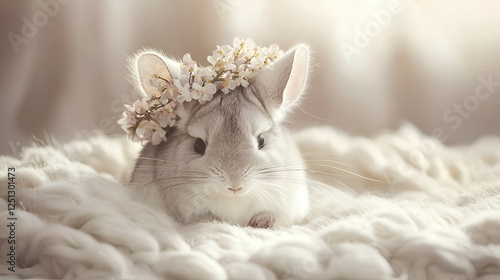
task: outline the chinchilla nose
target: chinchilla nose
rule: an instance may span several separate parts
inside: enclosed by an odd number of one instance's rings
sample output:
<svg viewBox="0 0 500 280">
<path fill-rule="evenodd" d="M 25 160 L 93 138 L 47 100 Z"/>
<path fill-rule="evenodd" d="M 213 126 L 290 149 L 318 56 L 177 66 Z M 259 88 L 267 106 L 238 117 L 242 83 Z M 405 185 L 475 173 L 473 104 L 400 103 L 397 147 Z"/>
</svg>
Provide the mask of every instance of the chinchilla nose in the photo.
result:
<svg viewBox="0 0 500 280">
<path fill-rule="evenodd" d="M 242 190 L 244 188 L 242 187 L 228 187 L 228 190 L 235 193 Z"/>
<path fill-rule="evenodd" d="M 245 187 L 244 176 L 244 170 L 241 168 L 245 165 L 241 163 L 237 163 L 235 164 L 226 166 L 225 172 L 226 182 L 226 189 L 230 192 L 235 194 L 244 192 Z"/>
</svg>

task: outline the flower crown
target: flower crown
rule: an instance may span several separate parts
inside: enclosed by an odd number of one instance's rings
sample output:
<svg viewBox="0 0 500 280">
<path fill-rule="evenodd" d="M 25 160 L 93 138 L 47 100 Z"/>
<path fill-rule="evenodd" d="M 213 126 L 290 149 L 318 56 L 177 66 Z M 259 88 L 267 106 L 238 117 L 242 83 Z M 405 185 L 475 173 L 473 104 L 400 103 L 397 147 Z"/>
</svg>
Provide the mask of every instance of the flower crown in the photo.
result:
<svg viewBox="0 0 500 280">
<path fill-rule="evenodd" d="M 283 53 L 276 44 L 265 47 L 259 47 L 250 39 L 242 40 L 235 37 L 232 47 L 228 45 L 218 46 L 207 59 L 212 66 L 204 67 L 198 66 L 189 53 L 185 54 L 180 65 L 180 71 L 178 77 L 170 80 L 155 73 L 151 76 L 150 85 L 158 90 L 158 94 L 151 94 L 141 100 L 137 100 L 131 105 L 125 104 L 125 110 L 122 117 L 118 122 L 124 131 L 128 133 L 128 138 L 137 141 L 148 141 L 155 145 L 167 140 L 166 133 L 170 127 L 174 126 L 178 118 L 177 111 L 177 103 L 188 102 L 196 100 L 202 104 L 212 100 L 216 92 L 221 91 L 226 95 L 240 85 L 247 88 L 250 79 L 257 75 L 258 71 L 262 69 L 272 69 L 272 63 L 278 59 Z"/>
</svg>

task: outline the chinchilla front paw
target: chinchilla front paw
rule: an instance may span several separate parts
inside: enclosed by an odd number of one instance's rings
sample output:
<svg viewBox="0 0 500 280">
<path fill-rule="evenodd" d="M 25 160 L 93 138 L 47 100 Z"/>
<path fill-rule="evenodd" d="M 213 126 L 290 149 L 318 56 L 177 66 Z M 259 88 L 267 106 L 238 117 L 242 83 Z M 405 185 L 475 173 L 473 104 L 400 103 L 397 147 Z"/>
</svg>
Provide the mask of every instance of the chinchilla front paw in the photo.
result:
<svg viewBox="0 0 500 280">
<path fill-rule="evenodd" d="M 259 212 L 252 217 L 248 225 L 249 226 L 256 228 L 273 228 L 274 224 L 274 217 L 268 212 Z"/>
</svg>

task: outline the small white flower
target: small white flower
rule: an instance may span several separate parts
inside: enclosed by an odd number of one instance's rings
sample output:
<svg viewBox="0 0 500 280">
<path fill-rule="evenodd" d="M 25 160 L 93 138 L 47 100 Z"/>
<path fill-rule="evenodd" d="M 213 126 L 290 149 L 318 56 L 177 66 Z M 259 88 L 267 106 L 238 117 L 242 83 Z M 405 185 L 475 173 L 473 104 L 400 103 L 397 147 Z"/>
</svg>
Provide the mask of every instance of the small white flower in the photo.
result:
<svg viewBox="0 0 500 280">
<path fill-rule="evenodd" d="M 233 46 L 235 49 L 239 48 L 242 42 L 242 41 L 239 37 L 235 37 L 233 40 Z"/>
<path fill-rule="evenodd" d="M 239 78 L 233 79 L 231 79 L 228 86 L 227 85 L 226 93 L 233 90 L 237 87 L 241 85 L 241 86 L 246 87 L 249 85 L 248 81 L 247 81 L 244 79 L 237 77 Z"/>
<path fill-rule="evenodd" d="M 213 67 L 204 67 L 202 68 L 198 68 L 195 74 L 194 79 L 193 86 L 194 84 L 195 83 L 202 84 L 212 81 L 217 74 L 218 73 L 211 68 Z M 194 87 L 192 86 L 191 86 L 192 88 Z"/>
<path fill-rule="evenodd" d="M 136 100 L 133 104 L 133 110 L 138 114 L 144 114 L 147 108 L 149 107 L 145 101 L 145 99 L 141 100 Z"/>
<path fill-rule="evenodd" d="M 123 130 L 127 131 L 127 130 L 129 126 L 129 122 L 130 120 L 127 115 L 125 111 L 122 114 L 122 116 L 117 122 L 121 127 Z"/>
<path fill-rule="evenodd" d="M 204 69 L 203 67 L 202 74 L 205 76 L 210 79 L 214 78 L 217 74 L 211 67 L 205 67 Z"/>
<path fill-rule="evenodd" d="M 253 57 L 250 61 L 250 63 L 253 67 L 257 68 L 261 68 L 264 64 L 264 60 L 257 57 Z"/>
<path fill-rule="evenodd" d="M 221 90 L 224 94 L 228 94 L 230 90 L 229 87 L 231 85 L 231 81 L 232 81 L 230 76 L 227 77 L 223 80 L 221 84 L 222 88 Z"/>
<path fill-rule="evenodd" d="M 213 65 L 214 67 L 220 61 L 224 54 L 220 48 L 218 47 L 217 49 L 213 51 L 212 55 L 207 57 L 207 61 Z"/>
<path fill-rule="evenodd" d="M 151 137 L 151 142 L 153 145 L 157 145 L 161 143 L 162 141 L 166 141 L 167 140 L 165 136 L 166 135 L 166 131 L 164 129 L 160 128 L 157 127 L 154 131 Z"/>
<path fill-rule="evenodd" d="M 169 127 L 173 127 L 171 126 L 175 125 L 176 119 L 176 114 L 172 112 L 174 111 L 168 109 L 169 105 L 167 104 L 159 110 L 151 114 L 151 118 L 158 122 L 160 127 L 164 128 Z"/>
<path fill-rule="evenodd" d="M 155 127 L 157 128 L 153 130 L 153 135 L 151 135 L 151 144 L 156 145 L 160 144 L 163 141 L 167 141 L 167 137 L 165 137 L 165 133 L 166 135 L 167 133 L 164 129 L 160 127 Z"/>
<path fill-rule="evenodd" d="M 150 81 L 150 85 L 159 89 L 161 88 L 160 81 L 162 80 L 160 79 L 155 76 L 153 76 L 153 77 Z"/>
<path fill-rule="evenodd" d="M 168 85 L 166 81 L 160 78 L 156 75 L 154 75 L 152 79 L 150 81 L 150 85 L 158 89 L 159 93 L 158 96 L 160 96 L 167 87 L 167 85 Z M 153 97 L 151 96 L 150 96 L 148 97 Z"/>
<path fill-rule="evenodd" d="M 233 52 L 233 48 L 231 46 L 227 45 L 223 45 L 221 48 L 222 51 L 224 55 L 225 56 L 227 57 L 232 55 Z"/>
<path fill-rule="evenodd" d="M 124 104 L 125 109 L 125 113 L 132 112 L 136 113 L 135 112 L 134 106 L 128 104 Z"/>
<path fill-rule="evenodd" d="M 178 79 L 175 80 L 178 81 L 182 84 L 184 84 L 188 82 L 191 76 L 191 72 L 189 70 L 185 65 L 181 64 L 180 71 L 178 75 Z M 175 84 L 175 81 L 174 82 Z"/>
<path fill-rule="evenodd" d="M 188 53 L 186 53 L 183 57 L 183 59 L 182 60 L 184 65 L 189 69 L 195 69 L 197 67 L 197 63 L 196 62 L 192 60 L 191 55 Z"/>
<path fill-rule="evenodd" d="M 137 139 L 135 140 L 146 141 L 150 141 L 154 146 L 162 142 L 160 141 L 166 141 L 166 136 L 165 138 L 166 131 L 161 127 L 160 127 L 158 122 L 154 120 L 143 120 L 139 125 L 137 129 L 136 130 Z"/>
<path fill-rule="evenodd" d="M 236 69 L 236 65 L 233 62 L 233 60 L 227 60 L 229 61 L 224 61 L 224 63 L 222 67 L 220 68 L 226 71 L 230 71 Z"/>
<path fill-rule="evenodd" d="M 265 62 L 267 58 L 267 53 L 264 51 L 258 51 L 252 59 L 253 60 L 257 59 L 255 60 L 257 61 L 252 63 L 253 65 L 256 64 L 259 69 L 265 66 Z"/>
<path fill-rule="evenodd" d="M 211 83 L 209 83 L 204 86 L 199 85 L 198 83 L 194 83 L 193 86 L 193 90 L 192 95 L 193 99 L 195 99 L 203 101 L 210 101 L 213 99 L 213 95 L 216 93 L 217 89 L 215 85 Z"/>
<path fill-rule="evenodd" d="M 252 40 L 254 39 L 248 38 L 245 41 L 247 46 L 249 49 L 253 49 L 256 48 L 256 45 L 254 41 Z"/>
<path fill-rule="evenodd" d="M 242 86 L 246 88 L 249 84 L 249 82 L 245 79 L 241 79 L 240 82 Z M 238 79 L 240 79 L 239 77 Z"/>
<path fill-rule="evenodd" d="M 192 100 L 191 91 L 189 83 L 186 83 L 183 85 L 180 84 L 180 81 L 176 80 L 174 83 L 178 90 L 178 93 L 176 98 L 178 102 L 188 102 Z"/>
<path fill-rule="evenodd" d="M 250 79 L 254 77 L 255 76 L 255 72 L 251 69 L 247 67 L 244 65 L 240 65 L 238 68 L 238 75 L 242 78 L 246 79 Z"/>
<path fill-rule="evenodd" d="M 169 102 L 169 104 L 165 104 L 161 109 L 161 111 L 164 115 L 168 115 L 172 117 L 175 117 L 174 109 L 172 105 L 173 104 L 175 103 L 170 104 Z"/>
<path fill-rule="evenodd" d="M 118 123 L 125 132 L 127 132 L 128 136 L 132 139 L 133 138 L 133 134 L 129 129 L 133 127 L 137 123 L 137 119 L 135 117 L 135 113 L 134 113 L 130 111 L 125 111 L 122 113 L 122 117 L 118 120 Z"/>
<path fill-rule="evenodd" d="M 279 50 L 279 46 L 277 44 L 273 44 L 269 46 L 269 52 L 272 53 L 277 53 Z"/>
<path fill-rule="evenodd" d="M 147 120 L 142 120 L 139 124 L 137 128 L 136 129 L 136 133 L 139 138 L 143 138 L 144 134 L 149 130 L 151 129 L 151 126 L 149 121 Z"/>
<path fill-rule="evenodd" d="M 167 84 L 166 91 L 165 89 L 165 94 L 161 96 L 160 100 L 164 103 L 167 103 L 169 99 L 170 100 L 175 99 L 176 94 L 178 89 L 177 88 L 174 84 Z"/>
<path fill-rule="evenodd" d="M 229 87 L 228 85 L 229 90 L 233 90 L 241 84 L 241 78 L 238 78 L 231 80 Z"/>
</svg>

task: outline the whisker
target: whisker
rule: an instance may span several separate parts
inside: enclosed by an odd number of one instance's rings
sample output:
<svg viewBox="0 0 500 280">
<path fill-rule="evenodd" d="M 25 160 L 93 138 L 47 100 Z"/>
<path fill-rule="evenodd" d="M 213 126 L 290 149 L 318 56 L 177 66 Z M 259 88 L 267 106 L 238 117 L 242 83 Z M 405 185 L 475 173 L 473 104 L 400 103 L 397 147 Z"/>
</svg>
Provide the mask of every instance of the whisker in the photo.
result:
<svg viewBox="0 0 500 280">
<path fill-rule="evenodd" d="M 323 175 L 326 179 L 331 180 L 341 185 L 353 193 L 357 194 L 357 192 L 344 183 L 337 179 L 329 176 L 325 174 L 321 174 L 319 175 Z M 285 178 L 288 180 L 293 180 L 298 183 L 302 183 L 304 179 L 303 178 L 290 176 L 289 175 Z M 283 179 L 282 177 L 276 176 L 268 175 L 264 178 L 269 179 Z M 320 182 L 310 177 L 306 177 L 305 180 L 313 180 L 318 182 Z M 332 185 L 330 185 L 323 183 L 324 184 L 327 186 L 331 187 L 335 187 Z M 310 172 L 312 171 L 307 171 L 306 169 L 306 172 Z M 275 172 L 278 173 L 280 172 Z"/>
<path fill-rule="evenodd" d="M 142 185 L 141 188 L 146 186 L 152 184 L 167 180 L 190 179 L 186 183 L 201 181 L 202 180 L 192 180 L 195 179 L 205 179 L 208 177 L 197 176 L 199 177 L 187 176 L 170 176 L 172 177 L 168 177 L 156 178 L 153 180 L 149 182 Z"/>
<path fill-rule="evenodd" d="M 339 161 L 323 159 L 304 159 L 304 161 L 307 165 L 308 162 L 327 162 L 334 163 L 348 167 L 352 168 L 354 167 L 348 164 L 344 163 L 343 163 Z"/>
<path fill-rule="evenodd" d="M 148 160 L 156 161 L 165 162 L 171 163 L 175 163 L 177 162 L 173 161 L 161 159 L 154 158 L 144 157 L 138 156 L 140 157 L 136 157 L 139 159 Z"/>
<path fill-rule="evenodd" d="M 270 185 L 274 185 L 278 187 L 278 188 L 273 190 L 278 190 L 280 196 L 277 197 L 273 196 L 264 195 L 261 193 L 257 191 L 251 192 L 254 197 L 257 199 L 253 200 L 260 204 L 261 207 L 265 209 L 267 205 L 271 204 L 272 205 L 280 204 L 279 203 L 278 199 L 282 196 L 286 198 L 287 197 L 291 194 L 282 188 L 284 187 L 277 184 L 270 183 L 272 184 Z M 281 215 L 285 216 L 287 215 L 285 207 L 279 207 L 277 208 Z M 270 182 L 265 182 L 268 183 Z"/>
<path fill-rule="evenodd" d="M 330 157 L 333 156 L 339 156 L 342 154 L 338 153 L 331 153 L 315 152 L 308 152 L 306 153 L 301 153 L 302 158 L 303 157 L 308 156 L 326 156 L 324 157 L 328 156 Z"/>
<path fill-rule="evenodd" d="M 330 186 L 321 182 L 317 181 L 313 182 L 309 182 L 309 184 L 308 184 L 312 189 L 312 191 L 310 191 L 310 202 L 315 202 L 316 202 L 315 197 L 313 197 L 314 193 L 312 192 L 316 192 L 320 194 L 322 196 L 319 198 L 326 198 L 334 200 L 336 203 L 346 209 L 348 208 L 346 204 L 337 197 L 333 192 L 325 190 L 326 189 Z M 312 206 L 320 207 L 320 205 L 317 205 L 313 203 L 309 205 Z"/>
<path fill-rule="evenodd" d="M 163 191 L 163 190 L 171 188 L 180 186 L 184 185 L 193 184 L 201 184 L 204 182 L 198 181 L 190 181 L 188 182 L 184 182 L 171 185 L 168 185 L 162 188 L 161 190 Z"/>
<path fill-rule="evenodd" d="M 330 198 L 334 200 L 345 209 L 347 208 L 345 204 L 337 197 L 331 192 L 328 192 L 327 189 L 329 189 L 333 191 L 337 191 L 341 192 L 341 191 L 336 188 L 333 186 L 322 182 L 311 178 L 307 178 L 305 184 L 306 182 L 307 187 L 313 189 L 311 190 L 321 194 L 323 198 Z M 303 183 L 303 181 L 292 177 L 290 177 L 287 179 L 293 181 L 291 182 L 299 183 Z M 355 193 L 357 193 L 355 191 L 351 189 L 346 185 L 339 181 L 337 182 L 341 184 Z M 314 202 L 310 196 L 310 202 Z M 311 195 L 313 194 L 310 189 L 309 193 Z M 344 195 L 346 195 L 346 194 L 342 192 Z M 315 206 L 314 204 L 311 206 Z"/>
<path fill-rule="evenodd" d="M 349 174 L 366 180 L 376 182 L 384 182 L 379 180 L 371 178 L 361 175 L 355 173 L 344 169 L 335 167 L 331 167 L 331 168 L 348 173 Z M 332 174 L 330 173 L 324 172 L 312 170 L 308 170 L 306 171 L 311 172 L 319 174 Z"/>
<path fill-rule="evenodd" d="M 287 165 L 284 165 L 280 166 L 276 166 L 272 168 L 261 168 L 259 169 L 260 173 L 270 173 L 274 172 L 293 171 L 298 171 L 302 170 L 308 172 L 319 174 L 337 175 L 341 175 L 340 174 L 325 172 L 326 171 L 322 171 L 307 169 L 279 169 L 280 167 L 284 167 Z M 317 164 L 311 164 L 311 166 L 318 166 L 330 168 L 347 173 L 354 176 L 370 181 L 382 183 L 383 181 L 367 177 L 348 170 L 338 167 L 329 165 Z M 267 170 L 265 171 L 260 171 L 262 170 Z M 294 164 L 290 164 L 288 165 L 292 165 Z"/>
</svg>

